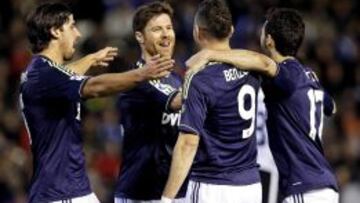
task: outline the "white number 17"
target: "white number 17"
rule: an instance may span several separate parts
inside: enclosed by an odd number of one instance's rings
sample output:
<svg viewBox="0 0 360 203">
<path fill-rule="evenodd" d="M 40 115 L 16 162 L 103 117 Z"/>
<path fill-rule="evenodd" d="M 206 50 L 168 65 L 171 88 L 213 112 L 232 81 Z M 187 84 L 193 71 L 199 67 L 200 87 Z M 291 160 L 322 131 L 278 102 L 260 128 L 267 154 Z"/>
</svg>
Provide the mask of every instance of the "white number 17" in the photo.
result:
<svg viewBox="0 0 360 203">
<path fill-rule="evenodd" d="M 322 136 L 323 122 L 323 104 L 324 92 L 320 90 L 318 90 L 310 89 L 307 93 L 310 103 L 310 130 L 309 135 L 311 138 L 311 139 L 315 140 L 316 136 L 317 132 L 318 133 L 320 140 Z M 320 103 L 320 123 L 318 129 L 316 129 L 316 104 L 317 104 Z"/>
</svg>

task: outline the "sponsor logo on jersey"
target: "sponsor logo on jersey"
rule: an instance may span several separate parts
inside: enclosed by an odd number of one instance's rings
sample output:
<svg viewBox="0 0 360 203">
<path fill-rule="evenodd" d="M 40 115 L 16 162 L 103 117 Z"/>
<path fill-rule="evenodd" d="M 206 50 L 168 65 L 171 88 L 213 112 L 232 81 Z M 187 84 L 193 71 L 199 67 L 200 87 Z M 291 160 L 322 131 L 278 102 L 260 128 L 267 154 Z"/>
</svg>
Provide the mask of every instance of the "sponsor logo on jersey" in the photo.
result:
<svg viewBox="0 0 360 203">
<path fill-rule="evenodd" d="M 163 125 L 167 125 L 170 124 L 172 126 L 178 126 L 180 121 L 180 113 L 163 113 L 161 124 Z"/>
</svg>

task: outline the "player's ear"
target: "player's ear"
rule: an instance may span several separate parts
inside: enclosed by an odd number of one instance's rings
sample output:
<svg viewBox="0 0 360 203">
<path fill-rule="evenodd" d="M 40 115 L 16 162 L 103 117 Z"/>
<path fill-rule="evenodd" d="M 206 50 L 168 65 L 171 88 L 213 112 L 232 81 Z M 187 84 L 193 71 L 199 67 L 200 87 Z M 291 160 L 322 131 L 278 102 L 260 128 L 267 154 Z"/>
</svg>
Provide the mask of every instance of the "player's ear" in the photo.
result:
<svg viewBox="0 0 360 203">
<path fill-rule="evenodd" d="M 233 35 L 234 31 L 234 27 L 232 25 L 231 27 L 231 31 L 230 29 L 229 37 L 231 37 Z"/>
<path fill-rule="evenodd" d="M 135 32 L 135 37 L 139 44 L 143 44 L 144 42 L 144 37 L 142 33 L 138 31 Z"/>
<path fill-rule="evenodd" d="M 206 31 L 197 25 L 194 25 L 194 39 L 195 39 L 200 42 L 201 40 L 202 42 L 205 38 L 205 33 Z"/>
<path fill-rule="evenodd" d="M 50 30 L 50 32 L 53 38 L 58 39 L 60 36 L 61 31 L 60 33 L 61 30 L 58 28 L 52 27 Z"/>
<path fill-rule="evenodd" d="M 195 41 L 198 41 L 199 29 L 197 25 L 195 23 L 193 26 L 193 37 Z"/>
<path fill-rule="evenodd" d="M 265 43 L 266 47 L 271 48 L 275 48 L 275 42 L 270 34 L 267 34 L 265 38 Z"/>
</svg>

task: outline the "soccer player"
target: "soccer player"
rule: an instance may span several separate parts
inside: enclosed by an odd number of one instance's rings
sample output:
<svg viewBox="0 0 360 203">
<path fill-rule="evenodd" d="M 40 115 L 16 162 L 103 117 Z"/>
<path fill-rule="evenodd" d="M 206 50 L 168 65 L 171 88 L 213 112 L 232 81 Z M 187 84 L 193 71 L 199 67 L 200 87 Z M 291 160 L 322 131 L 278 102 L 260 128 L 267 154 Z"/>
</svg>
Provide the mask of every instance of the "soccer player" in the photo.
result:
<svg viewBox="0 0 360 203">
<path fill-rule="evenodd" d="M 231 65 L 214 61 L 207 64 L 205 68 L 197 72 L 191 72 L 186 77 L 183 90 L 183 96 L 184 100 L 179 128 L 180 132 L 174 151 L 170 173 L 162 198 L 162 202 L 171 202 L 191 169 L 190 178 L 185 202 L 217 203 L 261 203 L 261 187 L 258 166 L 256 162 L 256 138 L 255 133 L 256 123 L 257 95 L 260 85 L 259 76 L 246 71 L 242 71 Z M 229 40 L 233 32 L 232 21 L 230 11 L 224 2 L 220 0 L 205 0 L 200 4 L 195 16 L 194 29 L 194 40 L 201 49 L 220 50 L 230 50 Z"/>
<path fill-rule="evenodd" d="M 80 76 L 62 64 L 67 60 L 71 59 L 75 51 L 74 45 L 81 34 L 76 27 L 72 13 L 65 5 L 57 3 L 46 3 L 36 8 L 29 17 L 27 21 L 28 36 L 34 55 L 26 70 L 22 75 L 19 99 L 24 120 L 30 136 L 31 148 L 33 155 L 33 176 L 31 182 L 28 201 L 31 203 L 58 202 L 89 203 L 95 203 L 99 202 L 91 190 L 85 168 L 85 160 L 82 150 L 82 137 L 80 129 L 80 102 L 84 99 L 112 94 L 129 89 L 146 80 L 157 78 L 165 75 L 173 65 L 173 61 L 158 56 L 151 58 L 144 68 L 119 74 L 105 74 L 94 77 L 88 77 Z M 111 61 L 116 54 L 116 49 L 109 47 L 89 55 L 72 64 L 72 68 L 79 72 L 83 72 L 92 65 L 103 65 Z"/>
<path fill-rule="evenodd" d="M 179 94 L 179 88 L 182 84 L 182 80 L 179 76 L 172 72 L 167 77 L 157 80 L 153 80 L 143 83 L 135 88 L 120 95 L 118 104 L 121 115 L 121 123 L 124 128 L 124 136 L 122 156 L 122 165 L 117 183 L 115 194 L 115 203 L 159 202 L 167 179 L 170 166 L 172 150 L 175 144 L 178 134 L 179 110 L 181 106 L 181 94 Z M 172 57 L 175 43 L 175 35 L 172 22 L 173 10 L 167 3 L 161 3 L 156 1 L 151 3 L 143 5 L 136 10 L 133 20 L 133 30 L 137 41 L 141 49 L 141 58 L 136 62 L 135 70 L 141 70 L 146 60 L 152 56 L 159 54 L 163 56 Z M 185 197 L 185 185 L 179 194 L 178 198 Z"/>
<path fill-rule="evenodd" d="M 315 73 L 308 67 L 302 64 L 295 57 L 303 40 L 305 25 L 299 13 L 294 10 L 281 8 L 270 11 L 262 28 L 261 41 L 262 46 L 278 65 L 258 66 L 248 67 L 244 69 L 260 71 L 268 76 L 263 85 L 265 96 L 265 102 L 268 112 L 267 126 L 269 137 L 269 143 L 280 175 L 279 190 L 283 203 L 294 203 L 298 202 L 311 203 L 338 203 L 339 199 L 337 182 L 333 171 L 324 156 L 321 141 L 324 115 L 330 116 L 337 111 L 334 101 L 323 89 Z M 208 60 L 219 60 L 234 64 L 244 70 L 243 64 L 250 61 L 248 57 L 256 54 L 252 51 L 236 50 L 232 52 L 203 52 L 191 59 L 190 63 L 198 68 Z M 202 62 L 193 62 L 202 57 Z M 264 58 L 262 55 L 257 57 Z"/>
</svg>

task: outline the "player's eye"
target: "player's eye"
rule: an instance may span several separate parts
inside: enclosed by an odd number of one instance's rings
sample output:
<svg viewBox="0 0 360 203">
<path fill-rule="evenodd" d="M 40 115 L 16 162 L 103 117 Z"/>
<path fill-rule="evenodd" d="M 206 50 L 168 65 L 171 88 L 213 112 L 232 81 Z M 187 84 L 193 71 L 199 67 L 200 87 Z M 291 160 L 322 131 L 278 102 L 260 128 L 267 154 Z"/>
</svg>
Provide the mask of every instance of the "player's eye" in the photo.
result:
<svg viewBox="0 0 360 203">
<path fill-rule="evenodd" d="M 156 32 L 161 31 L 161 28 L 159 27 L 155 27 L 151 29 L 153 30 L 151 31 Z"/>
</svg>

